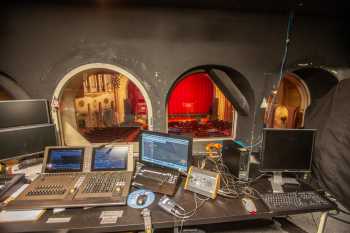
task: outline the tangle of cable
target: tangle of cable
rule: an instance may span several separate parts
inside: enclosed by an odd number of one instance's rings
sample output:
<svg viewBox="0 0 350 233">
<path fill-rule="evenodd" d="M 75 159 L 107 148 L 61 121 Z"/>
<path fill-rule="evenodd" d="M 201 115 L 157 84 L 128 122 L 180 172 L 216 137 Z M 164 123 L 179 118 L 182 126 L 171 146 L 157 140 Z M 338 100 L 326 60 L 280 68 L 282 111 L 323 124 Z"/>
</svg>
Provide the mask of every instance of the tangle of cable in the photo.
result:
<svg viewBox="0 0 350 233">
<path fill-rule="evenodd" d="M 254 182 L 266 174 L 263 174 L 254 179 L 249 179 L 246 181 L 239 180 L 239 178 L 230 173 L 229 170 L 225 164 L 220 153 L 219 155 L 216 159 L 206 158 L 206 161 L 209 161 L 213 163 L 215 167 L 216 172 L 218 172 L 220 176 L 221 186 L 219 190 L 218 189 L 218 194 L 224 197 L 231 198 L 238 198 L 241 196 L 248 196 L 255 199 L 259 197 L 258 196 L 259 192 L 251 186 L 251 183 Z"/>
</svg>

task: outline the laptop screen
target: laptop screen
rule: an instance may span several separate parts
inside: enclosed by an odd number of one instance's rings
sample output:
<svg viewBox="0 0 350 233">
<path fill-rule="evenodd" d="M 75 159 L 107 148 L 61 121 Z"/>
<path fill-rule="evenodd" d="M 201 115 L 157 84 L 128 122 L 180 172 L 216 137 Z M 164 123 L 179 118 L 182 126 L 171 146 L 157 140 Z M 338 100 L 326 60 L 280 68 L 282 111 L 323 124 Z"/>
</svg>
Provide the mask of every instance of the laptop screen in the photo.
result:
<svg viewBox="0 0 350 233">
<path fill-rule="evenodd" d="M 185 137 L 176 136 L 162 133 L 150 132 L 146 132 L 141 133 L 140 140 L 140 160 L 149 164 L 153 164 L 168 168 L 177 170 L 181 172 L 187 172 L 190 165 L 190 155 L 192 151 L 192 139 Z"/>
</svg>

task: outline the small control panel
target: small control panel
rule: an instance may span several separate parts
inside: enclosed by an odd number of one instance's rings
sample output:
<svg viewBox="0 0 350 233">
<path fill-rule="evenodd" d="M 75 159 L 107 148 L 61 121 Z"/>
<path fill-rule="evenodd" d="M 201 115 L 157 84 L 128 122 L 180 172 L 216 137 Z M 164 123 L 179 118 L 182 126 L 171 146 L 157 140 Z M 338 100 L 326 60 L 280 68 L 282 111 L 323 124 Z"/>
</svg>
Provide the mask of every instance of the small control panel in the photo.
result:
<svg viewBox="0 0 350 233">
<path fill-rule="evenodd" d="M 220 180 L 219 174 L 214 172 L 202 169 L 196 168 L 198 167 L 191 166 L 189 170 L 184 189 L 212 198 L 212 199 L 215 199 L 217 194 L 217 190 L 219 186 Z"/>
</svg>

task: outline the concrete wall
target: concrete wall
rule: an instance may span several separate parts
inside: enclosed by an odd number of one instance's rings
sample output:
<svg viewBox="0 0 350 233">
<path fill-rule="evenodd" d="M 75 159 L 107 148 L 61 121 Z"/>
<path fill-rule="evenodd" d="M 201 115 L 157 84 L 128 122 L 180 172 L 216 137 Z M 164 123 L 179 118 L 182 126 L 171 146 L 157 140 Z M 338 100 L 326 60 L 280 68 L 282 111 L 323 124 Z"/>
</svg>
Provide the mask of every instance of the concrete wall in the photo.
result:
<svg viewBox="0 0 350 233">
<path fill-rule="evenodd" d="M 145 7 L 127 7 L 109 6 L 104 4 L 84 6 L 57 4 L 15 4 L 7 6 L 0 16 L 0 70 L 12 77 L 27 91 L 32 98 L 51 98 L 56 85 L 65 74 L 77 66 L 92 62 L 103 62 L 113 64 L 125 69 L 139 78 L 151 97 L 155 130 L 164 130 L 166 125 L 165 116 L 165 101 L 168 90 L 181 73 L 195 66 L 210 64 L 217 64 L 229 66 L 242 73 L 247 79 L 254 90 L 257 113 L 258 125 L 262 118 L 259 109 L 263 94 L 267 93 L 276 79 L 282 56 L 288 15 L 271 15 L 254 13 L 240 13 L 232 11 L 216 10 Z M 311 61 L 335 67 L 347 67 L 349 62 L 347 54 L 349 50 L 346 46 L 346 38 L 341 28 L 344 22 L 330 18 L 296 16 L 288 60 L 288 66 Z M 238 138 L 250 139 L 252 117 L 238 117 Z"/>
</svg>

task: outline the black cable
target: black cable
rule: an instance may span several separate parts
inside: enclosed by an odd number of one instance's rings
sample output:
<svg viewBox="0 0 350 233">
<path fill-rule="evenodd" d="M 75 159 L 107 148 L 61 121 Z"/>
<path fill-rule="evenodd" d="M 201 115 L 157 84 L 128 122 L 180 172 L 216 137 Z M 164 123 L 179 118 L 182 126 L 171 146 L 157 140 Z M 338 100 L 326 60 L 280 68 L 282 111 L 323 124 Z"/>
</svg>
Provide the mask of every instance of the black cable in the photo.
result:
<svg viewBox="0 0 350 233">
<path fill-rule="evenodd" d="M 350 222 L 343 219 L 337 217 L 331 214 L 329 214 L 330 217 L 334 219 L 343 223 L 348 224 L 350 225 Z"/>
<path fill-rule="evenodd" d="M 338 211 L 343 213 L 347 215 L 350 215 L 350 212 L 345 211 L 345 210 L 338 207 Z"/>
<path fill-rule="evenodd" d="M 279 74 L 278 84 L 280 83 L 283 77 L 284 72 L 287 61 L 288 49 L 291 40 L 290 38 L 293 25 L 294 21 L 294 12 L 292 9 L 289 14 L 287 29 L 286 36 L 284 51 L 282 59 L 282 61 Z M 271 112 L 272 114 L 272 107 L 276 98 L 277 94 L 275 95 L 273 95 L 271 102 L 271 106 L 267 113 L 267 119 L 269 119 Z"/>
<path fill-rule="evenodd" d="M 318 224 L 317 224 L 315 219 L 313 213 L 310 213 L 312 217 L 313 222 L 317 230 L 318 227 Z"/>
</svg>

